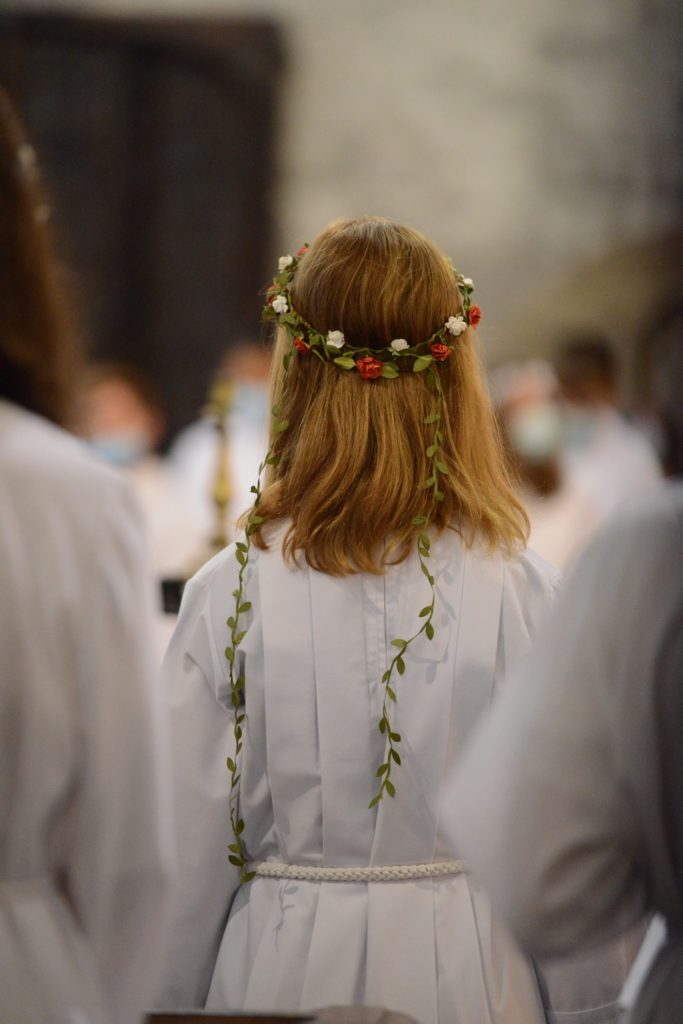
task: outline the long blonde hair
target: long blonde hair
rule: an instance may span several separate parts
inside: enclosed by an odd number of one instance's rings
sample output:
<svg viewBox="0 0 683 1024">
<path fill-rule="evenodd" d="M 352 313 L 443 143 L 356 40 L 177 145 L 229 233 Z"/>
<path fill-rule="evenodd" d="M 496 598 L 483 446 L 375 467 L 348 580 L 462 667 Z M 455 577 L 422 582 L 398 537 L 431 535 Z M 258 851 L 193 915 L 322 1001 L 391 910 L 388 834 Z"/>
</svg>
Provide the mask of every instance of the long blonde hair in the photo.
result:
<svg viewBox="0 0 683 1024">
<path fill-rule="evenodd" d="M 407 371 L 394 380 L 364 380 L 359 374 L 343 372 L 331 363 L 301 355 L 292 360 L 283 389 L 283 358 L 292 345 L 289 336 L 279 327 L 274 348 L 272 395 L 289 427 L 271 440 L 280 462 L 269 468 L 257 513 L 262 522 L 254 533 L 254 543 L 267 548 L 268 525 L 289 520 L 283 551 L 288 560 L 301 554 L 314 569 L 337 576 L 361 572 L 381 574 L 385 566 L 406 559 L 421 528 L 412 522 L 425 512 L 424 482 L 429 475 L 425 424 L 434 402 L 423 375 Z M 375 216 L 334 222 L 319 235 L 300 263 L 290 291 L 298 313 L 319 331 L 341 330 L 349 344 L 379 349 L 399 337 L 414 345 L 428 338 L 463 307 L 452 269 L 438 248 L 418 232 Z M 526 544 L 529 522 L 512 486 L 483 379 L 471 328 L 458 337 L 455 352 L 438 366 L 447 411 L 442 449 L 448 472 L 442 479 L 443 498 L 430 519 L 437 532 L 454 527 L 470 545 L 477 538 L 510 551 Z"/>
</svg>

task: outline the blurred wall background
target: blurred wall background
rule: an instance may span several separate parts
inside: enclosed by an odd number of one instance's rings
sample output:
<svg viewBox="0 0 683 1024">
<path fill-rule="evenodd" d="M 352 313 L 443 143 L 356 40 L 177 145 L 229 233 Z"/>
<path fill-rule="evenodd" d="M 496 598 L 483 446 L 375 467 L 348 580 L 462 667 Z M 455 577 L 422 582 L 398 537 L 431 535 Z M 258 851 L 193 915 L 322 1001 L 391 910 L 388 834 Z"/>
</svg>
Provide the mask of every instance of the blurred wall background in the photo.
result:
<svg viewBox="0 0 683 1024">
<path fill-rule="evenodd" d="M 89 0 L 79 3 L 51 2 L 49 9 L 112 16 L 266 17 L 281 29 L 285 54 L 284 72 L 277 89 L 274 121 L 276 164 L 272 258 L 310 238 L 333 217 L 371 212 L 406 221 L 436 238 L 474 282 L 486 319 L 480 331 L 486 359 L 494 363 L 515 354 L 549 351 L 567 327 L 603 327 L 622 351 L 626 386 L 634 400 L 651 379 L 650 353 L 671 352 L 671 341 L 660 346 L 657 331 L 671 337 L 683 284 L 683 59 L 683 7 L 678 0 L 525 0 L 512 5 L 503 0 L 426 0 L 419 5 L 405 0 L 203 0 L 202 4 L 168 0 Z"/>
</svg>

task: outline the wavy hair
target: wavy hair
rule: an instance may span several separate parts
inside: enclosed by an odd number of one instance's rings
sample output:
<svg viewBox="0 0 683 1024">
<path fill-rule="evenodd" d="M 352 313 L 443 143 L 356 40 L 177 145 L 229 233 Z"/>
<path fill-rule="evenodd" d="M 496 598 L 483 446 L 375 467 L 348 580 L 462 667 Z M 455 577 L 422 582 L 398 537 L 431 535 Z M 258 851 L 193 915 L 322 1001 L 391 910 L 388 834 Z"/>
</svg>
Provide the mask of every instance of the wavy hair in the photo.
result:
<svg viewBox="0 0 683 1024">
<path fill-rule="evenodd" d="M 63 426 L 72 425 L 75 378 L 80 369 L 80 350 L 76 339 L 71 309 L 67 300 L 54 252 L 52 235 L 47 218 L 47 201 L 40 179 L 33 151 L 28 142 L 18 116 L 7 94 L 0 88 L 0 395 Z"/>
<path fill-rule="evenodd" d="M 290 427 L 273 439 L 279 464 L 269 467 L 257 512 L 263 521 L 253 538 L 258 547 L 267 548 L 268 526 L 286 519 L 289 523 L 282 550 L 290 562 L 301 554 L 312 568 L 336 576 L 365 572 L 381 574 L 385 567 L 408 557 L 420 529 L 412 521 L 425 512 L 424 482 L 430 474 L 424 420 L 431 413 L 433 398 L 422 373 L 405 372 L 397 379 L 368 381 L 315 358 L 292 358 L 284 389 L 283 357 L 292 343 L 282 328 L 277 329 L 271 395 Z M 463 308 L 450 263 L 435 245 L 416 231 L 374 216 L 335 222 L 320 234 L 299 264 L 290 292 L 297 311 L 319 332 L 340 329 L 349 344 L 380 348 L 402 337 L 412 345 L 422 342 Z M 511 482 L 475 347 L 472 329 L 459 336 L 455 352 L 438 366 L 448 414 L 442 424 L 444 460 L 449 472 L 442 480 L 444 497 L 431 516 L 437 533 L 452 527 L 471 545 L 477 539 L 510 552 L 526 544 L 529 523 Z"/>
</svg>

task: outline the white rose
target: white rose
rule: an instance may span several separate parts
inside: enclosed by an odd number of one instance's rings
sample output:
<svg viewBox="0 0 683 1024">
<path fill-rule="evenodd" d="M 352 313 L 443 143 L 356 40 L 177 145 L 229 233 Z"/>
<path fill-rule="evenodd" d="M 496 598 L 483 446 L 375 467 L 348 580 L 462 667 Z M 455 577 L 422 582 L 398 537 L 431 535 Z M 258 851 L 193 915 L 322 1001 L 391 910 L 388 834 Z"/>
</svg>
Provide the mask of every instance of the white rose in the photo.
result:
<svg viewBox="0 0 683 1024">
<path fill-rule="evenodd" d="M 329 331 L 327 335 L 327 345 L 332 348 L 337 349 L 341 349 L 345 343 L 344 334 L 340 331 L 337 330 L 333 331 Z"/>
<path fill-rule="evenodd" d="M 288 312 L 289 307 L 286 298 L 282 295 L 277 295 L 274 299 L 272 303 L 272 307 L 277 314 L 284 314 Z"/>
<path fill-rule="evenodd" d="M 472 279 L 468 277 L 463 277 L 462 281 L 465 286 L 469 288 L 473 288 L 473 281 Z"/>
<path fill-rule="evenodd" d="M 398 339 L 394 339 L 390 344 L 390 348 L 395 352 L 399 352 L 404 350 L 409 347 L 407 340 L 400 338 Z"/>
<path fill-rule="evenodd" d="M 462 316 L 458 315 L 459 316 L 450 316 L 446 322 L 445 327 L 450 334 L 457 337 L 466 330 L 467 326 Z"/>
<path fill-rule="evenodd" d="M 280 273 L 281 272 L 287 269 L 294 261 L 292 255 L 286 255 L 279 258 L 278 265 Z"/>
</svg>

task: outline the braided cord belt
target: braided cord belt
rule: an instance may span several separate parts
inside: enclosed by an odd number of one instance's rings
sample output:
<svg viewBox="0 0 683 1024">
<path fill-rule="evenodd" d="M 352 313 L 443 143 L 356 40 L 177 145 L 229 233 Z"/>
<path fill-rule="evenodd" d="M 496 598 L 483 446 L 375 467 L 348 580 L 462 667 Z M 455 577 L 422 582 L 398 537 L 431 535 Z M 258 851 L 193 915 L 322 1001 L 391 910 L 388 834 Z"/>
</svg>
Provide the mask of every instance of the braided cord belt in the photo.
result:
<svg viewBox="0 0 683 1024">
<path fill-rule="evenodd" d="M 465 872 L 465 866 L 463 861 L 447 861 L 409 865 L 390 865 L 355 867 L 335 867 L 296 865 L 273 861 L 255 862 L 251 868 L 258 877 L 278 878 L 307 881 L 356 882 L 387 882 L 452 876 Z"/>
</svg>

